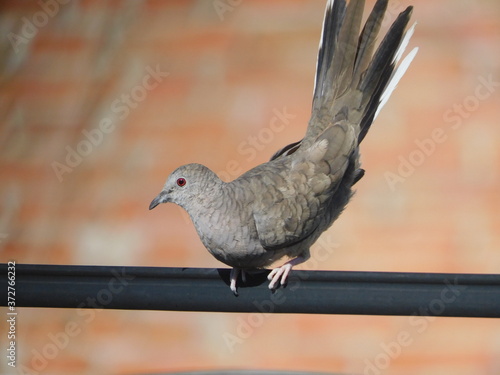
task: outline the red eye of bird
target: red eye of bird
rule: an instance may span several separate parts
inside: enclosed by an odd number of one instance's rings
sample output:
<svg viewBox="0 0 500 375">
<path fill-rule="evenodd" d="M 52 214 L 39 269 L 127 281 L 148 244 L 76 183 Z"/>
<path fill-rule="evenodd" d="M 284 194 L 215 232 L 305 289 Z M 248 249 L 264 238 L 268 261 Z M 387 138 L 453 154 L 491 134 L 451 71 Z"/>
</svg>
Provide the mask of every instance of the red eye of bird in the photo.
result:
<svg viewBox="0 0 500 375">
<path fill-rule="evenodd" d="M 181 178 L 177 179 L 177 185 L 181 187 L 182 187 L 186 184 L 186 180 L 184 178 Z"/>
</svg>

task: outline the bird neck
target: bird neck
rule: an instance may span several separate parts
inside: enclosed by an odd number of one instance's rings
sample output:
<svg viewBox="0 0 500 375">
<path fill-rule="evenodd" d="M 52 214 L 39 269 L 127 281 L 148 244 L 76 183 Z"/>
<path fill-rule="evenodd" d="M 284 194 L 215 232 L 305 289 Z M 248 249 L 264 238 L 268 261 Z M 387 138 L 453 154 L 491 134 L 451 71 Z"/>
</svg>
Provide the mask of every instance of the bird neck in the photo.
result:
<svg viewBox="0 0 500 375">
<path fill-rule="evenodd" d="M 178 204 L 185 209 L 194 221 L 194 218 L 205 218 L 207 210 L 210 210 L 219 205 L 224 199 L 224 187 L 226 184 L 213 172 L 210 169 L 206 168 L 203 172 L 199 179 L 195 189 L 190 193 L 188 197 Z"/>
</svg>

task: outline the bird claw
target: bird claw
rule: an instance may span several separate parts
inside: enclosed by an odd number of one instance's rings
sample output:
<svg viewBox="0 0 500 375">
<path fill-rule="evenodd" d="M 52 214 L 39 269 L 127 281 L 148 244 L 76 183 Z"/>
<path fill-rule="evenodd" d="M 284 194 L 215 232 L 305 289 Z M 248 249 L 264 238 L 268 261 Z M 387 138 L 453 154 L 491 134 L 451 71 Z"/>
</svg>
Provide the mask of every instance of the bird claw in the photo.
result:
<svg viewBox="0 0 500 375">
<path fill-rule="evenodd" d="M 287 263 L 283 265 L 283 266 L 275 268 L 270 272 L 267 278 L 270 280 L 269 287 L 270 288 L 268 289 L 275 290 L 277 287 L 279 283 L 282 287 L 286 284 L 287 278 L 293 266 L 291 263 Z"/>
<path fill-rule="evenodd" d="M 238 268 L 233 268 L 230 273 L 230 288 L 234 295 L 237 296 L 239 295 L 237 291 L 237 283 L 238 277 L 241 273 L 242 282 L 246 284 L 246 273 L 245 271 Z"/>
<path fill-rule="evenodd" d="M 268 281 L 270 279 L 269 288 L 274 291 L 277 287 L 279 283 L 282 287 L 286 285 L 288 276 L 293 266 L 303 263 L 308 257 L 300 256 L 290 260 L 280 267 L 274 268 L 268 275 Z"/>
<path fill-rule="evenodd" d="M 237 296 L 239 295 L 237 291 L 236 284 L 237 283 L 233 283 L 231 280 L 230 288 L 234 295 Z"/>
<path fill-rule="evenodd" d="M 238 294 L 236 284 L 238 278 L 239 272 L 240 274 L 240 269 L 236 268 L 232 268 L 230 274 L 230 289 L 236 297 Z"/>
</svg>

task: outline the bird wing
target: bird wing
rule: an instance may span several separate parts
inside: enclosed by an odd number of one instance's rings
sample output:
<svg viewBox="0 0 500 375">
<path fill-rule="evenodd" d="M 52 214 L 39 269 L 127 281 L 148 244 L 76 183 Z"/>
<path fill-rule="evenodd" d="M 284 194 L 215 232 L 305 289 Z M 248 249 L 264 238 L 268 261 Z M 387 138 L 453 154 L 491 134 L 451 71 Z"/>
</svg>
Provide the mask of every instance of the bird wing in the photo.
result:
<svg viewBox="0 0 500 375">
<path fill-rule="evenodd" d="M 326 216 L 331 215 L 330 204 L 331 199 L 337 191 L 349 163 L 350 157 L 356 149 L 356 135 L 351 127 L 346 124 L 337 124 L 324 131 L 310 148 L 286 158 L 263 164 L 264 169 L 259 172 L 260 179 L 254 181 L 260 185 L 259 193 L 254 204 L 253 216 L 261 245 L 267 250 L 276 250 L 294 245 L 311 236 L 324 219 L 330 222 Z"/>
</svg>

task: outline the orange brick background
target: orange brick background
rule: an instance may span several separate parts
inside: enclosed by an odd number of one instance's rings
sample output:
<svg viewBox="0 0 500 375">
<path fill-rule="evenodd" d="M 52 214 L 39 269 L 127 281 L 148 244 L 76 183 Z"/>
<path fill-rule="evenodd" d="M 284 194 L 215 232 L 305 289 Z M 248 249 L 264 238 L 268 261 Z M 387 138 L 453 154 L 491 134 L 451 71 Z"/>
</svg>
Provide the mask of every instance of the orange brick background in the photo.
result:
<svg viewBox="0 0 500 375">
<path fill-rule="evenodd" d="M 204 249 L 186 215 L 174 205 L 162 205 L 150 213 L 147 208 L 174 167 L 190 162 L 200 162 L 229 179 L 268 159 L 278 148 L 302 137 L 308 121 L 318 41 L 325 2 L 300 0 L 98 1 L 5 1 L 0 2 L 0 175 L 0 262 L 92 265 L 223 267 Z M 311 261 L 303 269 L 498 273 L 500 269 L 500 100 L 500 2 L 493 0 L 422 0 L 415 3 L 414 19 L 419 22 L 411 45 L 421 47 L 416 59 L 362 145 L 362 156 L 367 173 L 348 209 L 315 247 Z M 453 375 L 500 374 L 500 328 L 498 320 L 438 318 L 413 323 L 406 317 L 332 316 L 229 314 L 133 311 L 94 311 L 91 317 L 69 309 L 20 309 L 18 319 L 18 372 L 9 369 L 4 355 L 0 356 L 2 374 L 128 374 L 226 368 L 296 369 L 360 374 Z M 72 321 L 81 329 L 52 359 L 39 359 L 53 337 Z M 68 148 L 87 154 L 58 176 L 53 163 L 67 164 Z M 153 89 L 140 89 L 150 69 L 168 73 Z M 89 149 L 85 135 L 103 124 L 109 128 Z M 395 0 L 390 5 L 389 20 L 411 2 Z M 289 114 L 276 130 L 271 128 L 272 117 L 284 112 Z M 243 338 L 230 348 L 223 339 L 229 333 Z M 394 344 L 403 331 L 409 344 L 396 351 Z M 218 15 L 214 5 L 227 4 L 227 11 Z M 1 342 L 5 343 L 5 324 L 1 324 Z M 126 95 L 137 97 L 125 106 Z M 252 329 L 242 332 L 244 325 L 253 323 Z M 427 145 L 427 156 L 418 145 Z M 370 363 L 378 363 L 378 369 L 370 369 Z"/>
</svg>

